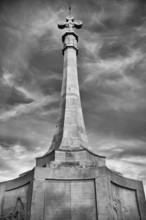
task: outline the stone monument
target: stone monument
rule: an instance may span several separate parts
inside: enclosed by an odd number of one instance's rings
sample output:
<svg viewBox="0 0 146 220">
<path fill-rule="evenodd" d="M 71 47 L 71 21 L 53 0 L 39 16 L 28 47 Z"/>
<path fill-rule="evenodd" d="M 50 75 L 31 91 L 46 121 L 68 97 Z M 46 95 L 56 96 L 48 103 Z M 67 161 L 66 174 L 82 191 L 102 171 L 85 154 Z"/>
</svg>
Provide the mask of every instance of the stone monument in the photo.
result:
<svg viewBox="0 0 146 220">
<path fill-rule="evenodd" d="M 110 170 L 106 166 L 105 157 L 96 154 L 90 149 L 86 134 L 81 105 L 78 81 L 77 62 L 78 46 L 77 48 L 78 37 L 74 30 L 75 28 L 79 29 L 82 25 L 82 21 L 75 21 L 73 16 L 70 15 L 66 17 L 66 22 L 59 22 L 58 27 L 62 29 L 66 28 L 66 33 L 62 36 L 64 61 L 63 77 L 60 104 L 59 115 L 54 136 L 49 151 L 43 156 L 36 159 L 36 165 L 32 170 L 20 175 L 19 178 L 9 181 L 0 183 L 0 220 L 10 219 L 25 220 L 113 220 L 146 220 L 146 204 L 142 182 L 126 178 Z"/>
</svg>

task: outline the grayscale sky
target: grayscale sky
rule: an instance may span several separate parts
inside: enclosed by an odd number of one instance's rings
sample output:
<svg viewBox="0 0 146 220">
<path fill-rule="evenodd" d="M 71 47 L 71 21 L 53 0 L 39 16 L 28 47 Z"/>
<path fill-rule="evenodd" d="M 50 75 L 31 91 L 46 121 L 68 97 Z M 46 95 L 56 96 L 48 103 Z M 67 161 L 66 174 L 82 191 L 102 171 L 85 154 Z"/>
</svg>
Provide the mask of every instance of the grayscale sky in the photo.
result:
<svg viewBox="0 0 146 220">
<path fill-rule="evenodd" d="M 89 141 L 93 151 L 107 157 L 107 166 L 110 168 L 122 173 L 127 177 L 142 180 L 146 186 L 146 4 L 145 0 L 74 0 L 72 3 L 72 13 L 76 19 L 81 19 L 83 22 L 83 28 L 77 31 L 79 38 L 78 72 L 82 104 L 86 127 Z M 53 135 L 58 114 L 58 109 L 61 86 L 63 67 L 62 45 L 61 38 L 64 31 L 58 29 L 57 24 L 58 20 L 63 20 L 68 14 L 68 2 L 65 0 L 23 0 L 7 0 L 3 1 L 1 0 L 0 5 L 0 182 L 17 177 L 21 173 L 33 168 L 35 164 L 35 157 L 43 155 L 49 148 Z"/>
</svg>

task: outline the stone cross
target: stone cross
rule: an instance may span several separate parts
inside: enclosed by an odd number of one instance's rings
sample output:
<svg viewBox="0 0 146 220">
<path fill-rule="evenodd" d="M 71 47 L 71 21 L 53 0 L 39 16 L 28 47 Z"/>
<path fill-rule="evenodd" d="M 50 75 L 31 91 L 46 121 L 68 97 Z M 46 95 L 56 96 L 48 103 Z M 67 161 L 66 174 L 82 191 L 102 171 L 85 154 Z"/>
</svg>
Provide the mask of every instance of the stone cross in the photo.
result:
<svg viewBox="0 0 146 220">
<path fill-rule="evenodd" d="M 66 17 L 66 22 L 61 22 L 63 21 L 58 22 L 58 28 L 61 29 L 67 28 L 68 30 L 66 31 L 70 32 L 73 32 L 74 31 L 73 28 L 81 29 L 80 28 L 82 27 L 82 21 L 78 20 L 74 21 L 74 17 L 71 15 L 70 15 Z"/>
</svg>

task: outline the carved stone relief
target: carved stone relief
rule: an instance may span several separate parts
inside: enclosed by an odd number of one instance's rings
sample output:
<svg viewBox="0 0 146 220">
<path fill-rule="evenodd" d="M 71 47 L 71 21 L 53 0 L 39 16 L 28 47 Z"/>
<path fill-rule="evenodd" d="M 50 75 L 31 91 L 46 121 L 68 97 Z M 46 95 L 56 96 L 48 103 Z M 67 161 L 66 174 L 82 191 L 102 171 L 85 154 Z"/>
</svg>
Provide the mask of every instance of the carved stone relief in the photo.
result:
<svg viewBox="0 0 146 220">
<path fill-rule="evenodd" d="M 116 220 L 140 220 L 139 210 L 138 207 L 136 194 L 135 190 L 134 190 L 117 185 L 113 183 L 111 183 L 112 194 L 112 198 L 113 214 L 113 219 Z"/>
<path fill-rule="evenodd" d="M 120 199 L 115 196 L 113 196 L 112 200 L 113 198 L 113 204 L 114 216 L 114 220 L 118 220 L 119 218 L 119 216 L 121 216 L 121 220 L 126 220 L 126 218 L 127 220 L 126 215 L 127 217 L 126 212 L 128 212 L 128 211 L 123 201 L 121 200 L 123 199 Z"/>
<path fill-rule="evenodd" d="M 61 167 L 72 167 L 85 168 L 98 167 L 98 163 L 97 162 L 93 162 L 89 161 L 85 160 L 87 161 L 67 161 L 63 162 L 59 161 L 54 161 L 49 164 L 48 163 L 48 167 L 54 168 Z"/>
<path fill-rule="evenodd" d="M 64 47 L 69 46 L 73 46 L 77 48 L 77 42 L 76 38 L 72 35 L 67 35 L 64 42 Z"/>
<path fill-rule="evenodd" d="M 25 208 L 23 203 L 20 197 L 18 197 L 14 208 L 6 214 L 5 212 L 5 214 L 0 216 L 0 220 L 24 220 L 25 218 Z"/>
</svg>

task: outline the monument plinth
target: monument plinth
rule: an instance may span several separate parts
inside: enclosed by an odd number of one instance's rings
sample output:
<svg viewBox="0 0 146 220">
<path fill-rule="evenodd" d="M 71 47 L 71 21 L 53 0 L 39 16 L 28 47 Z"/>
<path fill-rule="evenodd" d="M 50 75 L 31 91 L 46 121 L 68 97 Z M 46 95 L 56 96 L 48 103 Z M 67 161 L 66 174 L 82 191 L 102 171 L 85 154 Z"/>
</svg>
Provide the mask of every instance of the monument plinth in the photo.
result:
<svg viewBox="0 0 146 220">
<path fill-rule="evenodd" d="M 81 28 L 83 22 L 79 21 L 75 21 L 73 16 L 69 15 L 66 19 L 66 22 L 62 22 L 58 23 L 58 27 L 62 29 L 66 28 L 67 30 L 62 38 L 63 44 L 64 65 L 63 70 L 63 77 L 61 94 L 59 111 L 59 115 L 54 136 L 50 148 L 46 154 L 36 159 L 36 165 L 33 170 L 29 171 L 18 178 L 7 182 L 0 183 L 0 219 L 34 220 L 123 220 L 146 220 L 146 204 L 142 182 L 126 178 L 108 169 L 105 162 L 105 157 L 93 153 L 89 146 L 84 123 L 79 90 L 77 66 L 77 62 L 78 46 L 77 47 L 78 37 L 73 28 Z"/>
</svg>

